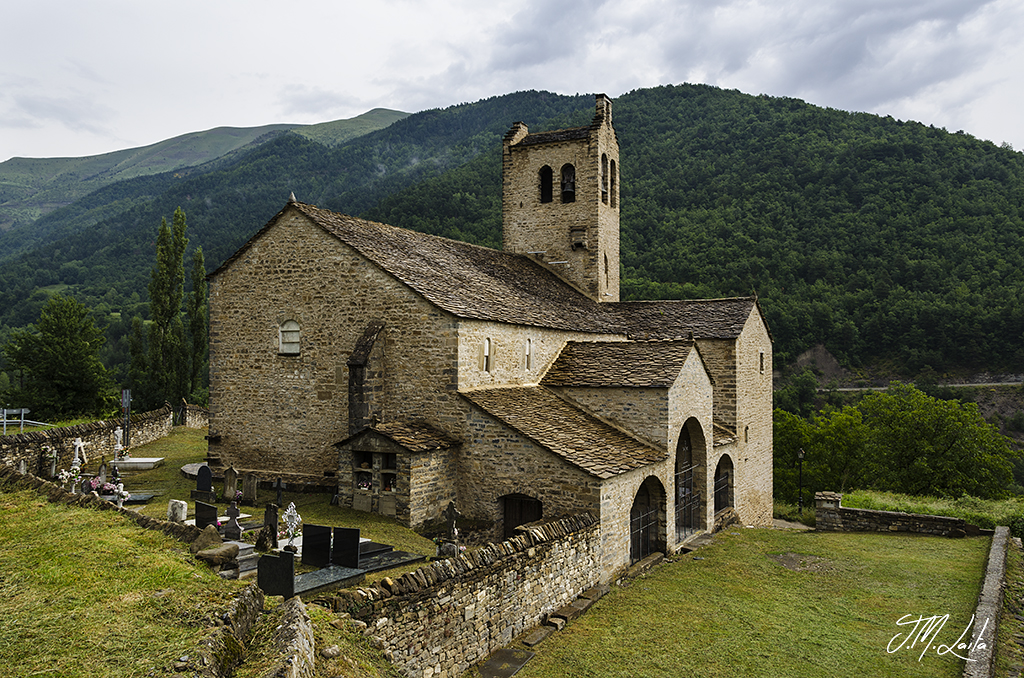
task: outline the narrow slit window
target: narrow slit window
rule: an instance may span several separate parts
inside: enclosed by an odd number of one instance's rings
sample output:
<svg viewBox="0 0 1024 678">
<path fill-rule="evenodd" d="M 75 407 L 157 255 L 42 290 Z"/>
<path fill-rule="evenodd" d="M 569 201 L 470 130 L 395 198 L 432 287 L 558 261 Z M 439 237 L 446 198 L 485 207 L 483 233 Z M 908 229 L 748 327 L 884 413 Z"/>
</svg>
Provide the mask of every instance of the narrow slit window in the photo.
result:
<svg viewBox="0 0 1024 678">
<path fill-rule="evenodd" d="M 611 207 L 617 207 L 617 169 L 615 160 L 610 160 L 610 179 L 611 185 L 610 189 Z"/>
<path fill-rule="evenodd" d="M 295 320 L 288 320 L 281 324 L 279 330 L 279 353 L 289 355 L 296 355 L 300 353 L 300 326 Z"/>
<path fill-rule="evenodd" d="M 491 372 L 493 366 L 492 362 L 493 358 L 493 352 L 491 338 L 487 338 L 484 340 L 483 353 L 483 368 L 485 372 Z"/>
<path fill-rule="evenodd" d="M 527 338 L 525 348 L 525 368 L 528 372 L 532 367 L 532 339 Z"/>
<path fill-rule="evenodd" d="M 609 178 L 608 174 L 609 168 L 609 162 L 606 154 L 602 154 L 601 161 L 601 198 L 603 203 L 608 204 L 609 200 Z"/>
</svg>

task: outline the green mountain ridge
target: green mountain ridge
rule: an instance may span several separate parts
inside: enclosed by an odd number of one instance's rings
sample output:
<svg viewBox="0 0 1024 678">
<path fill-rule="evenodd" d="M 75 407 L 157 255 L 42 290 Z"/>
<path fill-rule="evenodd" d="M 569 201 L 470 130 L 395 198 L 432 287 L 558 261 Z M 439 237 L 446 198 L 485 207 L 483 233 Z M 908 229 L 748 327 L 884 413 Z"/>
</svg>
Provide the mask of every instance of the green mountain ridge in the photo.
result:
<svg viewBox="0 0 1024 678">
<path fill-rule="evenodd" d="M 335 145 L 384 127 L 409 115 L 402 112 L 378 108 L 354 118 L 310 125 L 274 124 L 250 128 L 222 127 L 185 134 L 150 145 L 92 156 L 63 158 L 12 158 L 0 164 L 0 232 L 18 231 L 20 236 L 28 232 L 37 219 L 56 209 L 68 205 L 92 192 L 119 181 L 177 171 L 193 171 L 204 166 L 206 172 L 216 167 L 216 162 L 239 152 L 245 152 L 289 130 L 325 145 Z M 21 251 L 25 248 L 11 245 L 5 248 L 8 253 Z"/>
<path fill-rule="evenodd" d="M 758 294 L 774 335 L 777 367 L 789 362 L 808 347 L 823 344 L 848 367 L 884 366 L 889 374 L 913 375 L 927 368 L 1024 372 L 1024 155 L 965 134 L 879 116 L 820 108 L 795 99 L 751 95 L 700 85 L 678 85 L 631 91 L 614 101 L 614 119 L 621 146 L 622 295 L 624 299 L 717 297 Z M 169 172 L 115 182 L 39 219 L 33 228 L 45 237 L 29 251 L 0 262 L 0 330 L 33 322 L 49 290 L 64 289 L 102 313 L 145 314 L 145 286 L 152 263 L 156 227 L 180 205 L 187 213 L 193 247 L 201 244 L 211 271 L 279 211 L 291 192 L 304 202 L 405 227 L 491 246 L 500 246 L 501 164 L 500 139 L 514 121 L 523 120 L 535 131 L 587 124 L 593 113 L 593 97 L 520 92 L 472 103 L 416 113 L 377 130 L 339 142 L 292 130 L 188 172 Z"/>
</svg>

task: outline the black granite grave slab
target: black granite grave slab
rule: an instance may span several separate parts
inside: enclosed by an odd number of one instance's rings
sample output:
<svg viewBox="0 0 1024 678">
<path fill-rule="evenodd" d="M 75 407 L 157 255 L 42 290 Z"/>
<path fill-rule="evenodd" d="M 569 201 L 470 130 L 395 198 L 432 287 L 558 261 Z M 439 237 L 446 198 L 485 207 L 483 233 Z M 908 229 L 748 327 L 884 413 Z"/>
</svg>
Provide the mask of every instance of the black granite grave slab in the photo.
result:
<svg viewBox="0 0 1024 678">
<path fill-rule="evenodd" d="M 361 569 L 360 546 L 360 530 L 356 528 L 347 528 L 333 527 L 334 543 L 331 559 L 333 565 L 350 568 Z"/>
<path fill-rule="evenodd" d="M 425 560 L 425 556 L 401 551 L 388 550 L 390 551 L 380 551 L 370 556 L 360 558 L 359 564 L 359 568 L 369 573 L 401 566 Z"/>
<path fill-rule="evenodd" d="M 294 595 L 303 595 L 308 596 L 336 588 L 345 588 L 359 583 L 365 579 L 365 570 L 355 569 L 331 565 L 309 573 L 302 574 L 295 577 L 294 586 Z"/>
<path fill-rule="evenodd" d="M 392 546 L 371 541 L 360 542 L 360 557 L 367 557 L 378 554 L 382 552 L 390 551 L 394 548 Z"/>
<path fill-rule="evenodd" d="M 216 506 L 199 501 L 197 501 L 195 507 L 195 526 L 202 529 L 209 525 L 216 525 L 218 516 L 218 511 Z"/>
<path fill-rule="evenodd" d="M 303 565 L 315 567 L 326 567 L 331 561 L 331 527 L 308 524 L 302 524 L 302 553 L 301 560 Z"/>
<path fill-rule="evenodd" d="M 506 649 L 496 650 L 488 660 L 478 667 L 482 678 L 509 678 L 519 671 L 535 653 L 519 649 Z"/>
</svg>

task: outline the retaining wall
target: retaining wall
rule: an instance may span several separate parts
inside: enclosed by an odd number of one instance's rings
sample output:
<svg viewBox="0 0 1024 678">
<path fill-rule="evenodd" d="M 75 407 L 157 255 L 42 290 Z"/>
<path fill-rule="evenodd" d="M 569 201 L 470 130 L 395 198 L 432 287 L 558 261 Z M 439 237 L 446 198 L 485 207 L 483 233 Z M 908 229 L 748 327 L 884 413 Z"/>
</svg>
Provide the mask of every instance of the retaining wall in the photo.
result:
<svg viewBox="0 0 1024 678">
<path fill-rule="evenodd" d="M 85 453 L 91 462 L 97 462 L 102 455 L 110 459 L 114 457 L 116 441 L 114 430 L 123 426 L 123 419 L 109 419 L 47 430 L 30 432 L 0 437 L 0 465 L 12 467 L 24 472 L 49 478 L 51 469 L 69 468 L 74 455 L 74 439 L 81 438 L 85 444 Z M 173 415 L 170 405 L 166 404 L 160 409 L 131 416 L 131 447 L 139 446 L 167 436 L 172 429 Z M 187 409 L 187 426 L 194 428 L 204 428 L 208 422 L 207 409 L 190 404 Z M 51 452 L 56 454 L 56 463 L 51 465 Z"/>
<path fill-rule="evenodd" d="M 815 496 L 815 509 L 816 529 L 822 531 L 864 531 L 887 532 L 911 532 L 953 537 L 976 536 L 980 534 L 992 534 L 990 530 L 984 531 L 962 519 L 951 517 L 843 507 L 841 504 L 842 494 L 833 492 L 818 492 Z"/>
<path fill-rule="evenodd" d="M 383 645 L 386 655 L 405 676 L 429 678 L 461 675 L 495 650 L 511 644 L 514 638 L 544 621 L 546 616 L 571 602 L 585 590 L 599 583 L 601 567 L 599 522 L 590 513 L 526 525 L 520 534 L 500 544 L 494 544 L 445 560 L 434 561 L 396 580 L 386 578 L 372 587 L 344 591 L 332 599 L 332 607 L 368 624 L 370 633 Z"/>
</svg>

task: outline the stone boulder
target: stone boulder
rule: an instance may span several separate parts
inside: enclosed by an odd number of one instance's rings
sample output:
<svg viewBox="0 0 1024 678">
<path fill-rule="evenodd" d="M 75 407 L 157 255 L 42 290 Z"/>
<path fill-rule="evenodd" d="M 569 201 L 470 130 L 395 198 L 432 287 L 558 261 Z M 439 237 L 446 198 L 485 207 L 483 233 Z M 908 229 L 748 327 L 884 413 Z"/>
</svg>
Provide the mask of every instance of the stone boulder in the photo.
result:
<svg viewBox="0 0 1024 678">
<path fill-rule="evenodd" d="M 236 544 L 224 544 L 203 550 L 195 554 L 197 558 L 202 560 L 213 566 L 222 566 L 236 559 L 239 551 L 239 546 Z"/>
<path fill-rule="evenodd" d="M 223 544 L 223 540 L 215 525 L 208 525 L 199 536 L 192 544 L 190 548 L 191 553 L 195 554 L 213 547 L 219 546 Z"/>
</svg>

